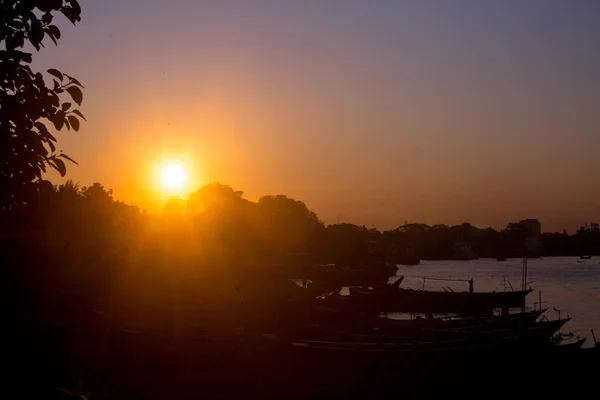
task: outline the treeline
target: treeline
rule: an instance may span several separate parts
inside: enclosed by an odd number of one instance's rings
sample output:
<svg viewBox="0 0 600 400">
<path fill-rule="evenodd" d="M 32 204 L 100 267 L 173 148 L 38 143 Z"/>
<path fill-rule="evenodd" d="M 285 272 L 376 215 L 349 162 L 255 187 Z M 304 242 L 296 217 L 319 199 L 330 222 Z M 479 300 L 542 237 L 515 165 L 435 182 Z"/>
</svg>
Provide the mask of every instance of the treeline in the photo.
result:
<svg viewBox="0 0 600 400">
<path fill-rule="evenodd" d="M 563 232 L 542 232 L 540 222 L 534 219 L 508 223 L 506 227 L 500 231 L 490 228 L 477 228 L 468 223 L 454 226 L 417 224 L 404 224 L 393 230 L 383 231 L 347 223 L 325 225 L 304 203 L 282 195 L 261 197 L 257 203 L 243 199 L 243 193 L 221 184 L 211 184 L 205 186 L 191 196 L 188 201 L 172 198 L 165 207 L 165 216 L 193 219 L 207 233 L 207 229 L 222 240 L 272 256 L 293 253 L 305 253 L 314 262 L 336 262 L 372 249 L 373 245 L 391 259 L 400 258 L 409 251 L 421 259 L 449 259 L 460 258 L 461 247 L 469 248 L 476 257 L 572 256 L 596 254 L 600 248 L 600 229 L 598 224 L 582 227 L 573 236 Z"/>
<path fill-rule="evenodd" d="M 175 245 L 182 247 L 182 252 L 191 251 L 206 258 L 223 257 L 245 258 L 246 262 L 273 262 L 288 254 L 306 254 L 315 262 L 335 262 L 374 247 L 386 255 L 402 255 L 409 250 L 422 259 L 457 259 L 457 247 L 466 246 L 478 257 L 521 257 L 527 254 L 528 239 L 535 237 L 534 250 L 541 256 L 572 256 L 597 253 L 600 243 L 600 227 L 596 224 L 580 228 L 574 235 L 563 233 L 542 233 L 538 220 L 528 220 L 509 224 L 501 232 L 490 228 L 477 228 L 468 223 L 454 226 L 441 225 L 406 224 L 392 230 L 384 231 L 346 223 L 326 225 L 302 202 L 283 195 L 267 195 L 254 202 L 243 197 L 243 193 L 223 184 L 213 183 L 203 186 L 186 200 L 175 198 L 168 199 L 163 216 L 149 215 L 138 208 L 113 199 L 111 191 L 96 183 L 88 187 L 82 187 L 69 181 L 61 185 L 41 185 L 35 196 L 20 206 L 2 210 L 2 221 L 5 232 L 20 232 L 24 235 L 41 235 L 44 243 L 101 250 L 104 258 L 121 258 L 135 245 L 154 248 Z"/>
</svg>

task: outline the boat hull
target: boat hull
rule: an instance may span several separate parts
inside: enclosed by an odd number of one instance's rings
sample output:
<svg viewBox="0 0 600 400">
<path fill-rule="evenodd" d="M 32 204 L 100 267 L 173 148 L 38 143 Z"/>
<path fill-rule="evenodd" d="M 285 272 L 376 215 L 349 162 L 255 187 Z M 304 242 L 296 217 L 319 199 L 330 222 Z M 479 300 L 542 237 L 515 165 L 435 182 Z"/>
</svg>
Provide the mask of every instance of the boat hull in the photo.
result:
<svg viewBox="0 0 600 400">
<path fill-rule="evenodd" d="M 482 316 L 488 314 L 489 310 L 507 307 L 523 307 L 525 303 L 525 298 L 532 290 L 508 292 L 444 292 L 398 289 L 392 292 L 380 293 L 358 290 L 350 292 L 357 305 L 366 304 L 370 307 L 377 307 L 382 312 L 431 313 L 454 313 L 466 316 Z"/>
</svg>

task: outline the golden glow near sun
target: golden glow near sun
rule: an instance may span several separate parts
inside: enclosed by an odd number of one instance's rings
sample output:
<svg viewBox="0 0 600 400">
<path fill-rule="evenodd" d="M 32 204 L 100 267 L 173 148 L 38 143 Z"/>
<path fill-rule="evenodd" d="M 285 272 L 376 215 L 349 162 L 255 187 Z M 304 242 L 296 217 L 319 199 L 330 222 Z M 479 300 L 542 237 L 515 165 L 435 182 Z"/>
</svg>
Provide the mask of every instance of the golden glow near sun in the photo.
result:
<svg viewBox="0 0 600 400">
<path fill-rule="evenodd" d="M 178 189 L 182 188 L 186 180 L 186 171 L 181 165 L 177 164 L 168 164 L 163 166 L 161 172 L 161 176 L 162 182 L 165 187 L 169 189 Z"/>
</svg>

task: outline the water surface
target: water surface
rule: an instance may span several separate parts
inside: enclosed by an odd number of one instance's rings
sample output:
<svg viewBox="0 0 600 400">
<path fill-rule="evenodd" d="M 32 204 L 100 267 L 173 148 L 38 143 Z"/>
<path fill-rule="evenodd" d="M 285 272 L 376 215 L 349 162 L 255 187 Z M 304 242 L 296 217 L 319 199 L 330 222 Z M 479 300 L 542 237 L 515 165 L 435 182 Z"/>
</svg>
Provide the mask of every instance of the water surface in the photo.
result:
<svg viewBox="0 0 600 400">
<path fill-rule="evenodd" d="M 544 315 L 549 319 L 558 319 L 558 313 L 554 308 L 561 311 L 561 317 L 569 316 L 573 318 L 563 327 L 562 332 L 570 332 L 587 338 L 586 346 L 593 345 L 592 328 L 600 342 L 600 257 L 589 260 L 582 260 L 577 257 L 549 257 L 551 258 L 528 259 L 527 287 L 535 289 L 527 298 L 527 308 L 533 308 L 541 293 L 544 308 L 548 309 Z M 423 280 L 423 277 L 458 279 L 474 279 L 474 291 L 500 291 L 511 290 L 511 285 L 516 290 L 521 289 L 522 273 L 522 259 L 510 259 L 501 263 L 494 259 L 479 259 L 468 261 L 423 261 L 418 266 L 400 266 L 397 274 L 405 276 L 402 287 L 418 289 L 441 290 L 445 287 L 457 291 L 468 291 L 468 282 Z"/>
</svg>

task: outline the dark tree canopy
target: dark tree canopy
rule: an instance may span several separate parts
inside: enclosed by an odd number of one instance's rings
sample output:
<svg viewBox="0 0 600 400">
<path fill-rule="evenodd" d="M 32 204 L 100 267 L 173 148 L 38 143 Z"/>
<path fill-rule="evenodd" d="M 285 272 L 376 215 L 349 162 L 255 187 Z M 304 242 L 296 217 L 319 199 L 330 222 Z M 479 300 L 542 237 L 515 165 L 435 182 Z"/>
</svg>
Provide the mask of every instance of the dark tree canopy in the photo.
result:
<svg viewBox="0 0 600 400">
<path fill-rule="evenodd" d="M 52 86 L 47 86 L 42 73 L 31 70 L 32 54 L 21 50 L 29 42 L 37 51 L 49 42 L 48 38 L 56 44 L 61 35 L 59 28 L 53 24 L 54 17 L 61 12 L 73 25 L 80 21 L 81 8 L 76 0 L 0 0 L 0 209 L 8 210 L 19 204 L 27 203 L 38 190 L 43 180 L 42 176 L 48 166 L 57 170 L 63 177 L 66 173 L 64 159 L 74 162 L 70 157 L 56 149 L 56 139 L 48 128 L 59 130 L 65 128 L 78 131 L 80 126 L 79 118 L 85 119 L 76 106 L 82 103 L 82 86 L 78 80 L 55 69 L 48 69 L 46 78 L 52 78 Z"/>
</svg>

